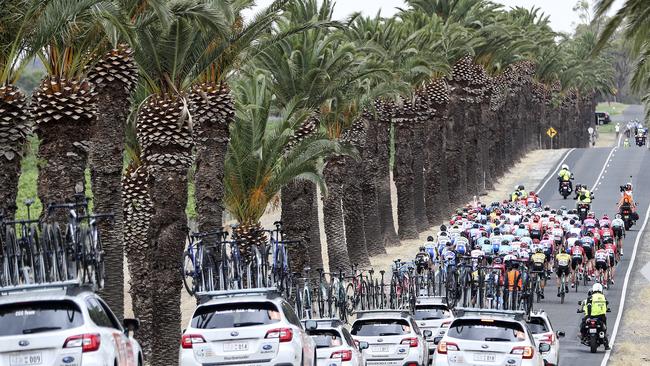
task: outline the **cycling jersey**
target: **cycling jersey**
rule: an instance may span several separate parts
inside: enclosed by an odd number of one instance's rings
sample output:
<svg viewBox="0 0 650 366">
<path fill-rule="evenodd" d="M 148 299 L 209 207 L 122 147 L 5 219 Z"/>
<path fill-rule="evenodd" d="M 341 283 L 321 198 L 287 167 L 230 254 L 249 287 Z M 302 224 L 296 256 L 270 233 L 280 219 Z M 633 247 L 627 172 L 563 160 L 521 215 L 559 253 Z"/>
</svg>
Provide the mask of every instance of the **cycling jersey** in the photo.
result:
<svg viewBox="0 0 650 366">
<path fill-rule="evenodd" d="M 563 267 L 568 267 L 571 261 L 571 257 L 569 254 L 565 253 L 560 253 L 556 255 L 556 259 L 558 266 Z"/>
<path fill-rule="evenodd" d="M 614 256 L 616 251 L 616 246 L 613 244 L 605 244 L 605 250 L 610 256 Z"/>
<path fill-rule="evenodd" d="M 564 234 L 563 230 L 559 228 L 555 228 L 552 230 L 552 234 L 554 238 L 554 240 L 558 241 L 562 241 L 561 240 Z"/>
<path fill-rule="evenodd" d="M 621 219 L 614 219 L 612 222 L 611 226 L 614 228 L 620 228 L 624 227 L 624 221 Z"/>
<path fill-rule="evenodd" d="M 531 261 L 534 263 L 543 264 L 546 260 L 546 255 L 543 253 L 536 253 L 531 256 Z"/>
<path fill-rule="evenodd" d="M 520 258 L 524 260 L 528 260 L 530 257 L 531 253 L 530 249 L 526 248 L 520 248 L 518 252 Z"/>
<path fill-rule="evenodd" d="M 435 244 L 431 242 L 427 242 L 424 246 L 426 251 L 430 257 L 431 258 L 437 258 L 437 249 Z"/>
<path fill-rule="evenodd" d="M 443 253 L 443 257 L 447 264 L 448 265 L 455 265 L 456 263 L 456 254 L 453 250 L 449 249 L 446 249 Z"/>
<path fill-rule="evenodd" d="M 529 229 L 521 228 L 517 228 L 514 233 L 515 233 L 515 236 L 523 237 L 525 236 L 529 236 L 530 234 L 528 230 Z"/>
<path fill-rule="evenodd" d="M 574 246 L 575 243 L 578 239 L 575 237 L 571 237 L 569 238 L 568 238 L 566 242 L 567 242 L 567 245 L 570 249 L 570 247 Z"/>
<path fill-rule="evenodd" d="M 580 246 L 573 246 L 571 250 L 571 253 L 573 257 L 578 257 L 583 258 L 581 257 L 585 256 L 585 252 L 583 248 Z"/>
<path fill-rule="evenodd" d="M 475 249 L 471 251 L 471 257 L 474 258 L 479 258 L 485 256 L 485 252 L 483 250 L 479 249 Z"/>
<path fill-rule="evenodd" d="M 604 249 L 600 249 L 595 252 L 595 258 L 596 262 L 607 262 L 608 260 L 609 254 Z"/>
</svg>

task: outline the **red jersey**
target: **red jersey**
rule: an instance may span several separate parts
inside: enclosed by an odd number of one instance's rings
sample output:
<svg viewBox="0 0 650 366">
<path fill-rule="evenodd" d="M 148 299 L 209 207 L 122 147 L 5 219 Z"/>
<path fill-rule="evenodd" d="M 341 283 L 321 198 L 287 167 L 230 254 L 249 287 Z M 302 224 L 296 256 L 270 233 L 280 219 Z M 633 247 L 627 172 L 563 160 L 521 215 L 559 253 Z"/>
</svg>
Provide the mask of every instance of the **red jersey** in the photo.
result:
<svg viewBox="0 0 650 366">
<path fill-rule="evenodd" d="M 616 252 L 616 245 L 612 243 L 608 243 L 610 244 L 605 244 L 605 250 L 610 256 L 614 256 Z"/>
<path fill-rule="evenodd" d="M 583 257 L 583 259 L 586 255 L 583 247 L 579 245 L 574 245 L 571 249 L 571 253 L 572 257 Z"/>
</svg>

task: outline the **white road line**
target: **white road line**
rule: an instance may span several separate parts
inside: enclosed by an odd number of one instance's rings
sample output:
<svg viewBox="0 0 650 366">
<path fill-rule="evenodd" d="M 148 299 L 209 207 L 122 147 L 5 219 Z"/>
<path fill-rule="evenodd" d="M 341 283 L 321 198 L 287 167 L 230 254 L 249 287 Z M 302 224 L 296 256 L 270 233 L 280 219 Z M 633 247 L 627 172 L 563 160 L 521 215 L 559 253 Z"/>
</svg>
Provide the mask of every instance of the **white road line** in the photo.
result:
<svg viewBox="0 0 650 366">
<path fill-rule="evenodd" d="M 650 217 L 650 205 L 647 209 L 643 224 L 639 230 L 635 242 L 634 247 L 623 284 L 623 288 L 619 305 L 616 319 L 610 339 L 610 346 L 613 346 L 622 317 L 625 301 L 629 279 L 633 268 L 639 243 L 643 236 L 643 233 Z M 611 354 L 611 350 L 607 350 L 604 356 L 601 366 L 606 366 Z"/>
<path fill-rule="evenodd" d="M 619 138 L 617 143 L 617 147 L 620 146 L 623 135 L 622 133 L 619 133 Z"/>
<path fill-rule="evenodd" d="M 601 178 L 606 171 L 610 158 L 611 160 L 612 155 L 615 151 L 618 148 L 614 147 L 613 147 L 608 156 L 603 167 L 600 172 L 600 173 L 592 187 L 596 187 L 598 184 Z"/>
<path fill-rule="evenodd" d="M 560 162 L 557 167 L 554 171 L 543 183 L 537 190 L 537 192 L 541 192 L 546 185 L 555 175 L 558 172 L 562 165 L 568 157 L 576 148 L 572 148 L 566 153 L 564 157 Z"/>
</svg>

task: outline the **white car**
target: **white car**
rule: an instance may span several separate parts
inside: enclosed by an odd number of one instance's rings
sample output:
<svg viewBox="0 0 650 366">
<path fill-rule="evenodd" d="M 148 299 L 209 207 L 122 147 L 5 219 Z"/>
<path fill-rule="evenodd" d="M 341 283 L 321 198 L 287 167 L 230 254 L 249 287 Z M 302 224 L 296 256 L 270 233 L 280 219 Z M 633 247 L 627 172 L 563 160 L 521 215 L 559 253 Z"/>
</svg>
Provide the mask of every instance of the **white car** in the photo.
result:
<svg viewBox="0 0 650 366">
<path fill-rule="evenodd" d="M 134 319 L 124 319 L 124 327 L 102 299 L 88 288 L 71 283 L 45 285 L 32 285 L 0 288 L 0 365 L 7 366 L 58 365 L 71 366 L 140 366 L 144 363 L 140 346 L 136 340 L 129 336 L 129 331 L 137 329 L 139 322 Z"/>
<path fill-rule="evenodd" d="M 368 343 L 369 348 L 362 351 L 366 361 L 366 366 L 427 366 L 429 361 L 428 347 L 424 337 L 412 316 L 407 311 L 399 310 L 376 310 L 372 311 L 357 312 L 357 318 L 351 326 L 351 333 L 355 341 Z M 428 337 L 432 335 L 431 330 L 426 330 L 424 335 Z"/>
<path fill-rule="evenodd" d="M 454 314 L 449 308 L 444 297 L 418 297 L 416 301 L 415 308 L 413 316 L 417 324 L 421 331 L 430 330 L 433 336 L 426 338 L 429 349 L 430 362 L 433 359 L 436 347 L 436 345 L 434 341 L 435 337 L 443 337 L 454 318 Z"/>
<path fill-rule="evenodd" d="M 188 326 L 183 333 L 180 347 L 179 362 L 180 366 L 197 366 L 234 364 L 302 366 L 314 365 L 316 361 L 316 349 L 314 340 L 308 335 L 291 305 L 274 289 L 251 289 L 249 290 L 219 291 L 207 293 L 201 296 L 200 305 L 196 308 Z"/>
<path fill-rule="evenodd" d="M 317 366 L 365 366 L 365 361 L 361 351 L 368 348 L 368 343 L 362 342 L 357 346 L 350 333 L 344 326 L 343 322 L 337 319 L 318 319 L 314 320 L 303 320 L 308 333 L 315 341 L 317 353 Z"/>
<path fill-rule="evenodd" d="M 559 364 L 560 352 L 560 345 L 559 338 L 564 337 L 565 333 L 562 331 L 554 331 L 547 313 L 542 310 L 538 311 L 532 312 L 529 319 L 527 320 L 527 324 L 535 339 L 538 344 L 543 343 L 549 344 L 552 348 L 548 352 L 541 354 L 546 362 L 545 366 L 556 366 Z"/>
<path fill-rule="evenodd" d="M 484 310 L 456 309 L 457 318 L 451 323 L 446 335 L 437 341 L 437 349 L 434 361 L 434 366 L 470 366 L 497 365 L 520 366 L 544 366 L 544 360 L 541 354 L 550 351 L 550 345 L 543 343 L 537 346 L 534 338 L 523 319 L 525 313 L 491 310 Z"/>
</svg>

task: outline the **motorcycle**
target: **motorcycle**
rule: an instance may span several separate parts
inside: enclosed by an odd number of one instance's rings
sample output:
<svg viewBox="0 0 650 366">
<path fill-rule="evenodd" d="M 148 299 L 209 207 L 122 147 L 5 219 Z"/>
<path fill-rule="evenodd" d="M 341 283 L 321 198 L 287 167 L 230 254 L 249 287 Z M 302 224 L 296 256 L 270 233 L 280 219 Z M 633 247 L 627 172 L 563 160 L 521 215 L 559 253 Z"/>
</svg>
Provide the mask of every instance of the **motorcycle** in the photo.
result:
<svg viewBox="0 0 650 366">
<path fill-rule="evenodd" d="M 605 324 L 599 319 L 594 317 L 595 318 L 587 318 L 582 325 L 581 333 L 581 342 L 582 344 L 590 347 L 590 353 L 596 353 L 600 345 L 606 346 L 606 334 L 607 328 Z M 577 310 L 577 313 L 584 313 L 583 309 L 581 308 Z M 582 301 L 578 302 L 579 306 L 583 305 Z M 608 308 L 607 312 L 612 312 Z"/>
<path fill-rule="evenodd" d="M 635 141 L 637 146 L 641 147 L 645 145 L 646 141 L 646 136 L 636 136 Z"/>
<path fill-rule="evenodd" d="M 581 221 L 584 221 L 586 218 L 590 209 L 590 204 L 584 203 L 579 203 L 578 206 L 578 215 Z"/>
<path fill-rule="evenodd" d="M 570 185 L 570 182 L 566 181 L 562 181 L 561 183 L 560 181 L 560 186 L 559 190 L 564 199 L 568 199 L 566 198 L 572 193 L 572 189 Z"/>
<path fill-rule="evenodd" d="M 633 213 L 632 212 L 630 208 L 628 208 L 622 207 L 620 211 L 621 216 L 624 222 L 625 230 L 630 230 L 630 229 L 634 223 Z"/>
</svg>

